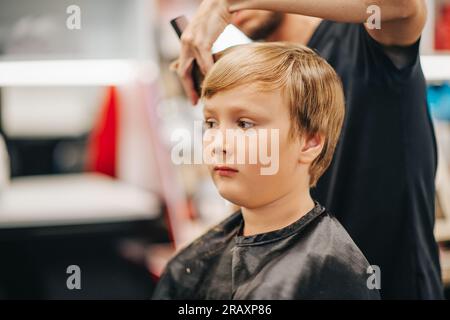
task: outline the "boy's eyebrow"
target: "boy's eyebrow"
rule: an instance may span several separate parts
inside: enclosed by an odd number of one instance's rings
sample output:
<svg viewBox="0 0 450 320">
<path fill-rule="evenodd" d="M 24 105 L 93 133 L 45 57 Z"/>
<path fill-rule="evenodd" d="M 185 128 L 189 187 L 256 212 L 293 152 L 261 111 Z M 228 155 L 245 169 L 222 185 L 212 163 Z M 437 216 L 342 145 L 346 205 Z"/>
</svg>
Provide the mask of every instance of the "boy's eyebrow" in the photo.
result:
<svg viewBox="0 0 450 320">
<path fill-rule="evenodd" d="M 227 112 L 232 113 L 250 113 L 250 114 L 254 112 L 254 108 L 257 108 L 253 106 L 244 107 L 239 105 L 230 105 L 232 106 L 227 106 Z M 216 113 L 218 108 L 219 107 L 214 107 L 206 105 L 204 105 L 203 113 Z"/>
<path fill-rule="evenodd" d="M 205 104 L 203 108 L 203 113 L 207 112 L 208 113 L 214 113 L 214 108 L 213 108 L 210 106 Z"/>
</svg>

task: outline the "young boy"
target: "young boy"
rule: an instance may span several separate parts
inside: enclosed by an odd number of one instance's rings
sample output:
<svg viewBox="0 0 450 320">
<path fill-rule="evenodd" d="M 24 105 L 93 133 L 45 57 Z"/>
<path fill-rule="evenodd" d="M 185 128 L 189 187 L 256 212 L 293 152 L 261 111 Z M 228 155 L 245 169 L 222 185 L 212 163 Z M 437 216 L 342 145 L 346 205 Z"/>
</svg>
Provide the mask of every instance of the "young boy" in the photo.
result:
<svg viewBox="0 0 450 320">
<path fill-rule="evenodd" d="M 340 132 L 344 116 L 344 99 L 340 80 L 330 65 L 311 50 L 303 46 L 289 43 L 271 43 L 267 42 L 238 46 L 226 50 L 205 77 L 202 86 L 205 119 L 204 158 L 210 159 L 208 166 L 215 184 L 222 196 L 242 208 L 179 252 L 170 262 L 160 280 L 154 295 L 154 299 L 379 299 L 379 294 L 370 280 L 369 263 L 337 220 L 323 207 L 311 198 L 310 191 L 330 163 Z M 265 164 L 261 157 L 255 162 L 249 161 L 251 154 L 258 154 L 257 147 L 269 147 L 270 157 L 278 162 L 277 170 L 262 175 Z M 229 130 L 238 132 L 237 137 L 244 137 L 244 145 L 225 139 Z M 243 153 L 246 161 L 237 161 Z M 215 139 L 205 139 L 212 135 Z"/>
</svg>

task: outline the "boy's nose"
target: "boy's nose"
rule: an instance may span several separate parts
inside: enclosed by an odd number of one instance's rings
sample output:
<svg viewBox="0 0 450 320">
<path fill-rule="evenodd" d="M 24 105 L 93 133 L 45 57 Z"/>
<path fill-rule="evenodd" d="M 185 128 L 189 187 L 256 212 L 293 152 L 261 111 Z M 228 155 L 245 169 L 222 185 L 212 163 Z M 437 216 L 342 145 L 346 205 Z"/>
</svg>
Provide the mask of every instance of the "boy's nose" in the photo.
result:
<svg viewBox="0 0 450 320">
<path fill-rule="evenodd" d="M 213 140 L 214 145 L 212 150 L 213 154 L 213 156 L 221 156 L 223 157 L 223 161 L 226 161 L 227 157 L 231 156 L 232 154 L 232 146 L 231 142 L 226 140 L 226 128 L 220 128 L 217 132 L 217 133 L 214 137 L 214 142 Z"/>
<path fill-rule="evenodd" d="M 215 145 L 213 149 L 213 153 L 214 155 L 218 155 L 222 154 L 222 155 L 226 156 L 227 152 L 225 148 L 221 145 Z"/>
</svg>

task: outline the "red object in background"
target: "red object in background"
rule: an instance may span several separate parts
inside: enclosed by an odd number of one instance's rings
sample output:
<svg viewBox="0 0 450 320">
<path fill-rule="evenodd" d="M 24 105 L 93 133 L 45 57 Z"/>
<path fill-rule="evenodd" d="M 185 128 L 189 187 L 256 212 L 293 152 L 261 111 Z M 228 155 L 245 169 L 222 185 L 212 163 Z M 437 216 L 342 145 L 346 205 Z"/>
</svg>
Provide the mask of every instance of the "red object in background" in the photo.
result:
<svg viewBox="0 0 450 320">
<path fill-rule="evenodd" d="M 443 4 L 439 9 L 437 16 L 435 28 L 435 50 L 450 50 L 450 4 Z"/>
<path fill-rule="evenodd" d="M 105 100 L 101 108 L 99 116 L 94 125 L 89 141 L 87 153 L 87 170 L 102 173 L 116 178 L 117 146 L 118 124 L 118 114 L 117 95 L 116 88 L 112 86 L 107 88 L 107 92 Z"/>
</svg>

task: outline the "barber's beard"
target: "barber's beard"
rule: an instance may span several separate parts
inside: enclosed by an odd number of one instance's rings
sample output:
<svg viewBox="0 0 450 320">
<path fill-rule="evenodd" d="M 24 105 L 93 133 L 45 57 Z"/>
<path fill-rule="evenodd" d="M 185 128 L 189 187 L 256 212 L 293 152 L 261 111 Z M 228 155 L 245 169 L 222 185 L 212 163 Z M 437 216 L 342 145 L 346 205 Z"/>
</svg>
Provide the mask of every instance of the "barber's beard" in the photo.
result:
<svg viewBox="0 0 450 320">
<path fill-rule="evenodd" d="M 284 15 L 283 13 L 279 12 L 272 12 L 270 16 L 265 20 L 254 30 L 249 31 L 248 37 L 255 41 L 264 40 L 274 33 L 278 28 L 282 22 Z"/>
</svg>

